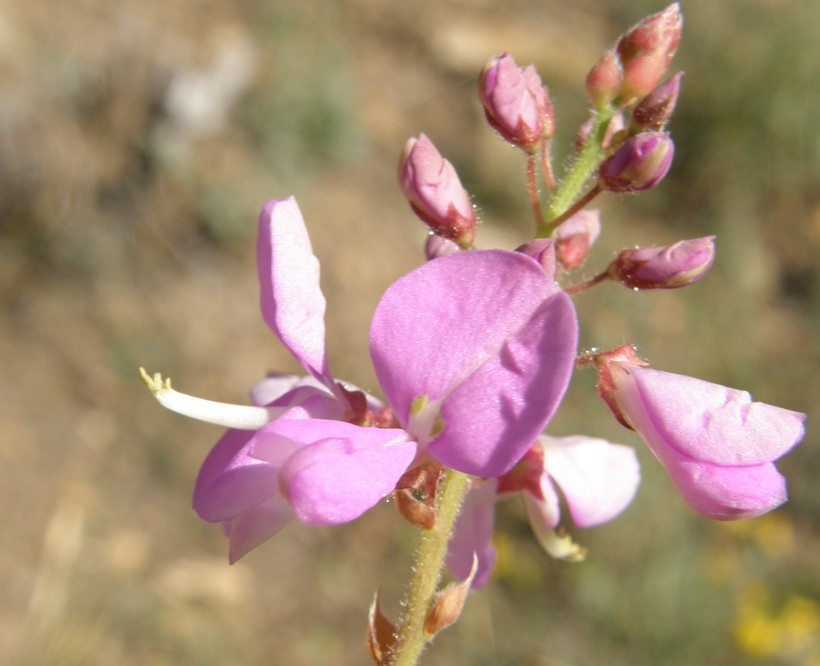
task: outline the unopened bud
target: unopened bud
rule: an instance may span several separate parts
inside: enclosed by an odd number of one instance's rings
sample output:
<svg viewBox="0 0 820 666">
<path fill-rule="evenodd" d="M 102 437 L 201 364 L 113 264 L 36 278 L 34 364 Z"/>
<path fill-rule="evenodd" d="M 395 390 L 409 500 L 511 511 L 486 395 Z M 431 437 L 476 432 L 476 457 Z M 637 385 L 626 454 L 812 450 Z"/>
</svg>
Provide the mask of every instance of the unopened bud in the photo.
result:
<svg viewBox="0 0 820 666">
<path fill-rule="evenodd" d="M 597 239 L 600 233 L 600 211 L 596 209 L 580 211 L 566 220 L 557 228 L 555 236 L 555 251 L 557 260 L 568 270 L 576 268 L 584 262 L 591 247 Z"/>
<path fill-rule="evenodd" d="M 679 72 L 670 79 L 656 88 L 637 105 L 632 114 L 631 127 L 634 133 L 644 130 L 658 131 L 664 127 L 671 117 L 675 109 L 680 89 L 680 82 L 683 72 Z"/>
<path fill-rule="evenodd" d="M 476 223 L 476 216 L 467 192 L 463 187 L 452 164 L 443 158 L 428 137 L 422 134 L 417 138 L 411 138 L 407 143 L 399 163 L 398 178 L 400 187 L 415 213 L 436 234 L 453 241 L 463 248 L 469 248 L 473 245 Z"/>
<path fill-rule="evenodd" d="M 633 289 L 669 289 L 683 287 L 698 281 L 704 276 L 711 266 L 715 257 L 714 236 L 682 241 L 668 246 L 623 250 L 609 266 L 608 271 L 611 278 Z"/>
<path fill-rule="evenodd" d="M 609 147 L 613 139 L 620 131 L 625 129 L 625 123 L 623 114 L 620 111 L 612 116 L 604 134 L 600 147 L 605 149 Z M 590 116 L 579 128 L 575 138 L 575 148 L 576 152 L 580 152 L 589 138 L 591 132 L 596 120 L 596 116 Z"/>
<path fill-rule="evenodd" d="M 549 278 L 554 279 L 556 268 L 555 243 L 553 239 L 545 238 L 537 238 L 517 248 L 516 251 L 520 252 L 531 257 L 540 264 Z"/>
<path fill-rule="evenodd" d="M 459 252 L 462 249 L 453 241 L 438 235 L 434 233 L 430 233 L 427 238 L 424 250 L 426 259 L 429 260 Z"/>
<path fill-rule="evenodd" d="M 511 55 L 505 54 L 490 60 L 481 73 L 479 81 L 479 98 L 484 108 L 486 117 L 490 125 L 499 132 L 504 139 L 530 153 L 535 152 L 543 141 L 551 139 L 555 132 L 553 107 L 549 95 L 533 65 L 522 68 L 517 66 Z"/>
<path fill-rule="evenodd" d="M 681 36 L 683 20 L 678 3 L 674 3 L 663 10 L 642 20 L 620 38 L 616 46 L 616 51 L 623 69 L 623 84 L 619 98 L 626 103 L 633 99 L 644 97 L 656 87 L 668 68 L 669 64 L 677 49 Z"/>
<path fill-rule="evenodd" d="M 656 186 L 666 175 L 671 165 L 674 153 L 674 146 L 669 134 L 664 132 L 643 132 L 630 138 L 610 157 L 599 168 L 599 181 L 602 188 L 608 191 L 618 193 L 643 191 Z"/>
<path fill-rule="evenodd" d="M 615 52 L 611 49 L 606 52 L 592 68 L 586 78 L 586 86 L 587 92 L 594 106 L 599 109 L 604 107 L 620 95 L 623 83 L 623 75 L 619 59 Z"/>
</svg>

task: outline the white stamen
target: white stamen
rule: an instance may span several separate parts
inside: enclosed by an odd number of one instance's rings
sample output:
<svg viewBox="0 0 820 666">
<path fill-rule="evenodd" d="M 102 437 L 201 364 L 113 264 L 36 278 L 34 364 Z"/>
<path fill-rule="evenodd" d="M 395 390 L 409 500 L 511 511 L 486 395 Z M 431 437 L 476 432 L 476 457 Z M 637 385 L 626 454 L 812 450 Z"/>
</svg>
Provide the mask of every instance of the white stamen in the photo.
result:
<svg viewBox="0 0 820 666">
<path fill-rule="evenodd" d="M 258 430 L 270 422 L 284 411 L 282 407 L 277 408 L 230 404 L 208 400 L 181 393 L 171 388 L 170 379 L 164 379 L 158 372 L 151 376 L 144 369 L 140 368 L 141 377 L 159 403 L 167 409 L 191 418 L 225 427 L 246 430 Z"/>
</svg>

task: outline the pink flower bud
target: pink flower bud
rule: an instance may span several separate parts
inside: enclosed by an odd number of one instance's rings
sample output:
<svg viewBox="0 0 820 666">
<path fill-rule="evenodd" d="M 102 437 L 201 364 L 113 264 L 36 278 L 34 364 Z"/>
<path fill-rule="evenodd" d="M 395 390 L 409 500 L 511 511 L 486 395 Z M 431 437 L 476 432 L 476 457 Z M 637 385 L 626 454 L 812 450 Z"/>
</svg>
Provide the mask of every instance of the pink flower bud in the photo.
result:
<svg viewBox="0 0 820 666">
<path fill-rule="evenodd" d="M 647 95 L 655 88 L 668 68 L 669 64 L 677 49 L 681 36 L 683 20 L 678 3 L 674 3 L 663 10 L 642 20 L 620 38 L 615 48 L 623 69 L 623 85 L 620 92 L 620 98 L 624 102 Z"/>
<path fill-rule="evenodd" d="M 686 286 L 700 280 L 712 265 L 715 256 L 714 235 L 697 239 L 681 241 L 672 245 L 637 249 L 629 249 L 622 251 L 610 265 L 608 271 L 610 277 L 633 289 L 670 289 Z"/>
<path fill-rule="evenodd" d="M 637 105 L 632 114 L 631 125 L 634 131 L 648 130 L 657 131 L 662 129 L 671 117 L 675 109 L 680 89 L 680 82 L 683 72 L 679 72 L 670 79 L 656 88 Z"/>
<path fill-rule="evenodd" d="M 642 191 L 656 186 L 666 175 L 671 165 L 674 153 L 674 146 L 669 134 L 664 132 L 644 132 L 630 138 L 610 157 L 601 166 L 599 172 L 599 180 L 601 187 L 605 190 L 618 193 Z"/>
<path fill-rule="evenodd" d="M 542 141 L 551 139 L 554 135 L 554 113 L 547 89 L 543 85 L 533 65 L 522 68 L 517 66 L 512 56 L 505 54 L 490 60 L 481 73 L 479 81 L 479 98 L 484 108 L 486 117 L 491 126 L 499 132 L 505 140 L 529 152 L 535 152 Z"/>
<path fill-rule="evenodd" d="M 417 138 L 410 138 L 399 161 L 398 176 L 399 186 L 416 214 L 436 234 L 453 241 L 463 248 L 472 247 L 476 224 L 476 216 L 467 192 L 463 187 L 452 164 L 443 158 L 428 137 L 422 134 Z"/>
<path fill-rule="evenodd" d="M 431 260 L 436 258 L 453 254 L 460 251 L 459 246 L 454 242 L 448 239 L 430 232 L 427 238 L 424 249 L 426 259 Z"/>
<path fill-rule="evenodd" d="M 571 270 L 579 266 L 584 262 L 591 247 L 600 234 L 600 211 L 596 209 L 583 210 L 570 217 L 557 228 L 555 239 L 555 250 L 557 259 L 567 270 Z"/>
<path fill-rule="evenodd" d="M 590 71 L 586 79 L 586 87 L 588 95 L 596 108 L 602 108 L 611 102 L 619 96 L 623 85 L 623 75 L 618 57 L 614 51 L 610 49 L 603 55 Z"/>
<path fill-rule="evenodd" d="M 556 265 L 555 244 L 553 239 L 545 238 L 537 238 L 517 248 L 516 251 L 531 257 L 540 264 L 549 278 L 554 279 L 556 271 Z"/>
<path fill-rule="evenodd" d="M 623 114 L 619 112 L 613 115 L 606 129 L 601 145 L 601 147 L 605 149 L 609 147 L 613 139 L 620 132 L 625 129 L 625 123 Z M 588 139 L 595 122 L 596 118 L 591 115 L 579 128 L 575 138 L 575 148 L 576 152 L 580 152 Z"/>
</svg>

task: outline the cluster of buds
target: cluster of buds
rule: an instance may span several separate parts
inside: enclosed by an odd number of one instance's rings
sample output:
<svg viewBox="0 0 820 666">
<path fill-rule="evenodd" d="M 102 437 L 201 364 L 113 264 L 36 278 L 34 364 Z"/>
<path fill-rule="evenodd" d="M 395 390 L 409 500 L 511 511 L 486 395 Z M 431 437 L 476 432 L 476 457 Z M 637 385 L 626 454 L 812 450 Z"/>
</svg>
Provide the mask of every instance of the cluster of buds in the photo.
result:
<svg viewBox="0 0 820 666">
<path fill-rule="evenodd" d="M 665 73 L 678 47 L 682 30 L 682 15 L 676 2 L 663 10 L 642 20 L 620 38 L 613 49 L 608 50 L 592 68 L 586 80 L 587 91 L 596 108 L 601 108 L 611 103 L 628 104 L 651 93 Z"/>
<path fill-rule="evenodd" d="M 680 40 L 683 19 L 676 3 L 641 21 L 621 37 L 613 48 L 607 51 L 590 71 L 586 82 L 588 94 L 600 116 L 614 114 L 607 128 L 608 138 L 600 144 L 615 151 L 599 170 L 599 186 L 604 190 L 617 193 L 642 191 L 654 187 L 664 178 L 671 164 L 674 151 L 670 136 L 662 131 L 671 118 L 679 96 L 682 72 L 677 73 L 664 83 L 660 83 L 668 68 Z M 628 123 L 624 123 L 623 116 L 629 106 L 633 106 Z"/>
</svg>

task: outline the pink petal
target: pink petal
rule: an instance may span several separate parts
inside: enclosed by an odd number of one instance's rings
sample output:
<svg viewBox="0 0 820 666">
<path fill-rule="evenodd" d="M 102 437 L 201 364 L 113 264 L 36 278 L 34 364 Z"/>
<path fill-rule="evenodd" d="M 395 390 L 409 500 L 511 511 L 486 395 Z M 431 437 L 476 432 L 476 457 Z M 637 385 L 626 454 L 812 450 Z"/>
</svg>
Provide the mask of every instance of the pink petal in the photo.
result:
<svg viewBox="0 0 820 666">
<path fill-rule="evenodd" d="M 559 524 L 561 516 L 559 497 L 549 476 L 546 472 L 540 477 L 539 489 L 542 497 L 537 497 L 531 492 L 526 490 L 521 494 L 528 507 L 528 514 L 532 524 L 534 517 L 538 516 L 538 522 L 545 528 L 549 530 L 555 529 Z M 533 524 L 533 529 L 537 532 L 544 531 Z"/>
<path fill-rule="evenodd" d="M 469 474 L 488 477 L 504 474 L 521 458 L 549 420 L 563 396 L 573 369 L 577 339 L 577 321 L 571 301 L 533 260 L 521 253 L 491 250 L 464 253 L 438 258 L 421 266 L 391 285 L 380 302 L 371 325 L 370 348 L 378 379 L 399 420 L 418 441 L 429 444 L 430 455 L 446 465 Z M 414 402 L 428 405 L 421 413 L 409 413 Z"/>
<path fill-rule="evenodd" d="M 325 338 L 324 317 L 326 303 L 319 284 L 319 263 L 314 255 L 301 213 L 293 197 L 287 199 L 267 201 L 260 215 L 257 255 L 262 315 L 269 326 L 304 368 L 320 379 L 330 377 L 325 352 Z"/>
<path fill-rule="evenodd" d="M 345 422 L 317 420 L 297 421 L 283 421 L 279 420 L 267 426 L 268 434 L 289 439 L 303 446 L 285 462 L 280 472 L 280 484 L 298 519 L 305 524 L 339 524 L 355 519 L 393 491 L 397 482 L 414 458 L 417 446 L 403 430 L 359 427 Z M 261 451 L 254 449 L 254 455 L 262 455 Z"/>
<path fill-rule="evenodd" d="M 280 496 L 276 496 L 240 514 L 227 523 L 226 531 L 229 541 L 229 563 L 233 564 L 246 554 L 282 529 L 293 517 L 293 513 L 290 507 Z"/>
<path fill-rule="evenodd" d="M 271 373 L 262 380 L 258 382 L 251 388 L 250 395 L 253 404 L 260 406 L 267 406 L 293 389 L 303 386 L 313 386 L 314 388 L 326 390 L 323 383 L 321 383 L 311 376 L 290 375 L 277 373 Z"/>
<path fill-rule="evenodd" d="M 757 517 L 776 508 L 787 500 L 786 482 L 772 462 L 748 466 L 724 466 L 693 460 L 669 449 L 660 459 L 677 489 L 688 503 L 696 510 L 710 518 L 718 520 L 728 520 Z"/>
<path fill-rule="evenodd" d="M 604 523 L 619 515 L 633 499 L 640 481 L 640 469 L 634 450 L 630 447 L 610 443 L 604 440 L 581 436 L 558 438 L 543 436 L 541 440 L 545 446 L 545 464 L 547 472 L 558 484 L 563 492 L 574 523 L 580 527 L 590 527 Z"/>
<path fill-rule="evenodd" d="M 227 431 L 210 452 L 202 466 L 195 484 L 193 506 L 202 519 L 211 522 L 220 522 L 232 519 L 278 494 L 278 470 L 276 466 L 250 456 L 251 445 L 257 433 L 232 429 Z"/>
<path fill-rule="evenodd" d="M 466 497 L 449 542 L 446 563 L 449 570 L 457 580 L 465 580 L 472 570 L 474 554 L 478 559 L 478 568 L 472 583 L 473 588 L 478 589 L 485 586 L 496 561 L 496 552 L 492 544 L 496 498 L 497 480 L 488 479 L 470 489 Z"/>
<path fill-rule="evenodd" d="M 624 378 L 623 390 L 619 379 L 617 400 L 632 423 L 641 433 L 647 426 L 656 431 L 663 442 L 689 458 L 721 465 L 754 465 L 778 459 L 796 445 L 804 435 L 804 414 L 753 401 L 748 393 L 689 377 L 645 368 L 629 368 L 629 377 Z"/>
</svg>

